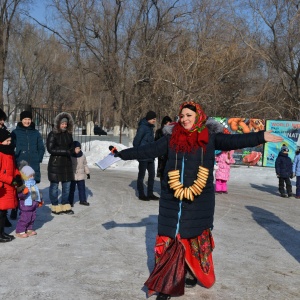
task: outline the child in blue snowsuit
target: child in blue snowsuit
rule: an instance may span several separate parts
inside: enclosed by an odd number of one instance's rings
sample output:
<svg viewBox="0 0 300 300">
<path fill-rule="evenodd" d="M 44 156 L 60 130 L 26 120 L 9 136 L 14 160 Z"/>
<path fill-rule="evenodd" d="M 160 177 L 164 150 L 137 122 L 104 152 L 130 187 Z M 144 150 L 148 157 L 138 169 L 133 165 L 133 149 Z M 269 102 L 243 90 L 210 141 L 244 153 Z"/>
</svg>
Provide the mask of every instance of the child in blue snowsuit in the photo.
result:
<svg viewBox="0 0 300 300">
<path fill-rule="evenodd" d="M 37 186 L 36 182 L 34 178 L 36 172 L 29 166 L 27 165 L 22 168 L 20 172 L 25 185 L 27 189 L 25 195 L 24 191 L 18 194 L 19 199 L 20 217 L 17 223 L 16 230 L 16 236 L 20 238 L 26 238 L 30 236 L 33 236 L 37 234 L 33 229 L 33 225 L 36 218 L 36 209 L 40 206 L 42 202 L 41 195 Z"/>
<path fill-rule="evenodd" d="M 287 146 L 283 145 L 285 146 L 282 146 L 277 158 L 276 157 L 275 166 L 276 174 L 279 180 L 279 192 L 281 197 L 291 197 L 292 195 L 292 187 L 290 179 L 293 175 L 293 166 L 291 158 L 288 155 L 289 150 Z M 285 192 L 285 186 L 286 187 L 287 195 Z"/>
</svg>

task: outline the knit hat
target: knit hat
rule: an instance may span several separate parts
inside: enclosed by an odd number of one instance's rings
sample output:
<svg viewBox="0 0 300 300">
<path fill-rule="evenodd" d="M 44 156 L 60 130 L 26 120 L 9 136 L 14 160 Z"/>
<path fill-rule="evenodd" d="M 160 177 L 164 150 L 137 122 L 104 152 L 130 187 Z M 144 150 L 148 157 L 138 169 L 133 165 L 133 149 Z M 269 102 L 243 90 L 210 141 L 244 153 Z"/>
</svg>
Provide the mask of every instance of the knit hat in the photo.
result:
<svg viewBox="0 0 300 300">
<path fill-rule="evenodd" d="M 26 177 L 30 177 L 30 176 L 35 174 L 35 171 L 29 166 L 24 166 L 21 170 L 21 171 Z"/>
<path fill-rule="evenodd" d="M 148 111 L 146 115 L 146 120 L 148 120 L 146 121 L 151 120 L 156 118 L 156 113 L 153 111 Z"/>
<path fill-rule="evenodd" d="M 7 130 L 3 128 L 4 129 L 0 129 L 0 143 L 1 143 L 10 137 L 11 137 L 11 133 Z"/>
<path fill-rule="evenodd" d="M 172 121 L 172 120 L 169 116 L 165 116 L 165 118 L 164 116 L 161 123 L 161 127 L 162 127 L 168 123 L 168 122 L 171 123 Z"/>
<path fill-rule="evenodd" d="M 289 152 L 289 148 L 286 146 L 282 146 L 281 148 L 281 152 Z"/>
<path fill-rule="evenodd" d="M 7 118 L 7 116 L 5 112 L 0 108 L 0 120 L 4 120 L 4 122 Z"/>
<path fill-rule="evenodd" d="M 22 111 L 20 114 L 20 120 L 21 122 L 24 118 L 28 118 L 32 119 L 32 113 L 29 111 Z"/>
<path fill-rule="evenodd" d="M 60 124 L 64 123 L 68 123 L 68 119 L 66 118 L 62 118 L 60 122 Z"/>
<path fill-rule="evenodd" d="M 75 149 L 77 147 L 81 148 L 81 146 L 80 142 L 76 141 L 73 141 L 73 145 Z"/>
</svg>

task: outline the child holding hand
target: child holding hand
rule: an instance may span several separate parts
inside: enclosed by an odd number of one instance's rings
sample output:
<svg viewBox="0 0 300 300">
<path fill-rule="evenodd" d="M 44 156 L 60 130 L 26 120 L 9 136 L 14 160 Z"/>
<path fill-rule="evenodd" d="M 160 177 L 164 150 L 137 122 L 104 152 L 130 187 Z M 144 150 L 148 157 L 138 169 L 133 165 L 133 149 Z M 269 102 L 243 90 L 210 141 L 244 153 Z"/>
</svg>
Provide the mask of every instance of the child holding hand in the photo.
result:
<svg viewBox="0 0 300 300">
<path fill-rule="evenodd" d="M 30 236 L 33 236 L 37 234 L 33 229 L 34 222 L 36 218 L 36 211 L 38 207 L 42 204 L 41 194 L 39 191 L 38 187 L 34 178 L 36 172 L 29 166 L 27 165 L 22 168 L 20 172 L 25 185 L 24 189 L 18 193 L 19 201 L 20 217 L 17 223 L 16 230 L 16 236 L 20 238 L 26 238 Z"/>
<path fill-rule="evenodd" d="M 79 198 L 81 206 L 82 205 L 88 206 L 91 205 L 87 201 L 85 187 L 85 174 L 87 177 L 87 179 L 90 179 L 90 171 L 87 165 L 87 162 L 86 157 L 81 150 L 81 146 L 80 142 L 74 140 L 73 145 L 75 150 L 71 157 L 74 175 L 74 179 L 71 183 L 69 197 L 69 202 L 72 208 L 74 204 L 74 196 L 76 185 L 78 186 Z"/>
</svg>

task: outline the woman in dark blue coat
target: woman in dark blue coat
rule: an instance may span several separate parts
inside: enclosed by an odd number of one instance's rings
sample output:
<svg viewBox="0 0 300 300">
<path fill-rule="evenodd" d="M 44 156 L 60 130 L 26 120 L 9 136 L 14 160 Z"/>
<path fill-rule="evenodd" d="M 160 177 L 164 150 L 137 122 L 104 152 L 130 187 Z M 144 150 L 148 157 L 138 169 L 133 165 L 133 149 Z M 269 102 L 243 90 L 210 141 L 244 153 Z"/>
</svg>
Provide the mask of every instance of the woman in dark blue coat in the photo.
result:
<svg viewBox="0 0 300 300">
<path fill-rule="evenodd" d="M 22 160 L 26 165 L 26 163 L 34 169 L 35 173 L 35 180 L 37 184 L 41 181 L 40 164 L 42 162 L 45 151 L 45 148 L 42 137 L 38 130 L 35 129 L 35 125 L 32 121 L 32 113 L 29 111 L 22 111 L 20 115 L 20 122 L 18 122 L 16 129 L 12 131 L 11 135 L 12 139 L 12 144 L 15 148 L 15 155 L 18 168 L 22 167 Z M 17 209 L 12 210 L 10 215 L 11 219 L 17 219 Z"/>
<path fill-rule="evenodd" d="M 215 155 L 215 150 L 221 150 L 225 151 L 255 146 L 269 141 L 278 142 L 283 139 L 268 132 L 263 132 L 235 135 L 231 135 L 213 132 L 212 127 L 206 124 L 207 118 L 199 104 L 189 100 L 181 105 L 179 114 L 180 120 L 174 125 L 171 135 L 167 135 L 155 142 L 146 146 L 127 149 L 115 154 L 124 160 L 153 158 L 164 155 L 168 157 L 163 176 L 161 195 L 159 205 L 158 228 L 158 235 L 156 239 L 155 253 L 156 257 L 156 266 L 146 283 L 149 290 L 149 295 L 158 292 L 157 300 L 170 299 L 171 296 L 181 296 L 184 292 L 184 286 L 189 287 L 195 286 L 198 280 L 202 285 L 208 288 L 214 284 L 215 278 L 212 254 L 214 243 L 211 231 L 213 227 L 213 223 L 215 204 L 215 196 L 213 180 L 213 171 Z M 160 271 L 160 264 L 170 252 L 165 250 L 174 240 L 183 246 L 182 256 L 176 261 L 184 261 L 184 270 L 178 265 L 174 274 L 170 271 L 174 267 L 174 263 Z M 178 278 L 174 281 L 173 275 L 178 277 L 178 274 L 186 274 L 184 279 Z"/>
<path fill-rule="evenodd" d="M 18 122 L 16 129 L 12 131 L 12 143 L 15 147 L 15 155 L 18 167 L 21 161 L 27 161 L 28 165 L 34 169 L 35 173 L 35 180 L 38 184 L 41 181 L 40 164 L 42 162 L 45 151 L 45 148 L 42 137 L 39 131 L 35 129 L 35 125 L 32 121 L 32 113 L 28 111 L 23 111 L 20 115 L 20 122 Z"/>
</svg>

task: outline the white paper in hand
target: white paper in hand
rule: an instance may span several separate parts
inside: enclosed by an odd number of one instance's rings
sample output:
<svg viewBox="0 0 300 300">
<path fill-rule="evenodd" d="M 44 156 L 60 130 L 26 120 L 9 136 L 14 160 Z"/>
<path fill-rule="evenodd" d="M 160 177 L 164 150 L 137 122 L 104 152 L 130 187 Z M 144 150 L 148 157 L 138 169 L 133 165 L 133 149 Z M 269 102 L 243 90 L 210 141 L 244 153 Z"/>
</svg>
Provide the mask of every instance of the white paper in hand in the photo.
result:
<svg viewBox="0 0 300 300">
<path fill-rule="evenodd" d="M 122 159 L 118 157 L 114 157 L 114 154 L 110 153 L 110 154 L 101 160 L 95 163 L 97 166 L 103 170 L 107 169 L 110 166 L 120 160 Z"/>
</svg>

